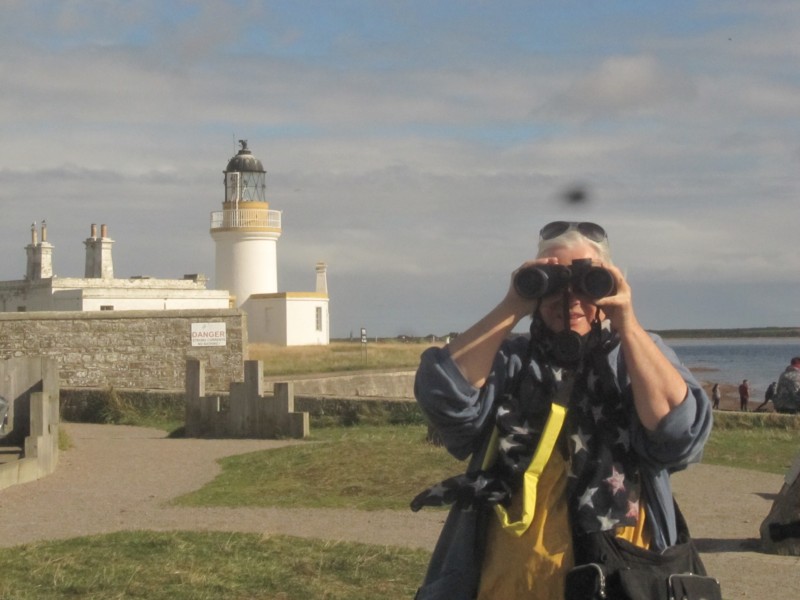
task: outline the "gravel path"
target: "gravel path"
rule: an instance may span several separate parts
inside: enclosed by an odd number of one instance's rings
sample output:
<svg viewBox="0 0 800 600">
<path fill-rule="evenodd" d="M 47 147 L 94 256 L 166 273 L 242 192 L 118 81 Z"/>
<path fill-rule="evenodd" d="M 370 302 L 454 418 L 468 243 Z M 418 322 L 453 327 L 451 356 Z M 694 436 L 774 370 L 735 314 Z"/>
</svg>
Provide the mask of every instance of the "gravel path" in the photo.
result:
<svg viewBox="0 0 800 600">
<path fill-rule="evenodd" d="M 289 441 L 168 439 L 162 431 L 147 428 L 63 423 L 75 447 L 62 453 L 57 472 L 38 481 L 0 490 L 0 505 L 6 518 L 0 520 L 0 546 L 8 547 L 30 542 L 136 529 L 162 530 L 209 530 L 280 534 L 432 549 L 444 519 L 443 512 L 327 510 L 252 508 L 181 508 L 168 505 L 172 498 L 199 488 L 219 474 L 218 458 L 297 443 Z M 774 556 L 758 552 L 758 529 L 782 483 L 782 476 L 700 464 L 673 476 L 675 493 L 710 572 L 721 580 L 725 599 L 792 597 L 800 587 L 800 558 Z"/>
</svg>

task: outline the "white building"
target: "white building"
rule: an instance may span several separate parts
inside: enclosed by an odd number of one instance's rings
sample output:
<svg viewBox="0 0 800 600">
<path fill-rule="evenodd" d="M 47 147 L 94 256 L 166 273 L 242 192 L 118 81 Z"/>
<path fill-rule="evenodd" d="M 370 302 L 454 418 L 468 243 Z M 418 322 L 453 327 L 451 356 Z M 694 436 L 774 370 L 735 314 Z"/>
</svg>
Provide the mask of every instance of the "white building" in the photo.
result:
<svg viewBox="0 0 800 600">
<path fill-rule="evenodd" d="M 270 209 L 266 196 L 265 170 L 260 160 L 253 156 L 245 140 L 240 140 L 241 150 L 229 161 L 224 173 L 225 194 L 221 210 L 211 214 L 211 235 L 215 243 L 215 286 L 230 291 L 232 304 L 246 312 L 248 320 L 248 338 L 251 343 L 269 343 L 279 345 L 328 345 L 330 340 L 329 301 L 327 286 L 326 264 L 316 264 L 316 289 L 312 292 L 279 292 L 277 270 L 277 242 L 282 232 L 282 216 L 280 211 Z"/>
<path fill-rule="evenodd" d="M 255 158 L 242 139 L 241 150 L 229 162 L 224 173 L 225 194 L 221 212 L 212 212 L 210 233 L 215 243 L 215 289 L 206 289 L 207 279 L 202 275 L 184 275 L 184 279 L 159 279 L 140 276 L 120 279 L 114 277 L 112 253 L 113 240 L 109 238 L 106 225 L 101 225 L 99 237 L 96 225 L 92 224 L 90 237 L 84 241 L 86 249 L 84 278 L 60 278 L 53 273 L 53 246 L 47 242 L 47 225 L 41 224 L 41 240 L 35 225 L 31 229 L 31 243 L 26 247 L 27 263 L 25 279 L 0 282 L 0 312 L 45 311 L 160 310 L 240 308 L 247 316 L 249 342 L 282 345 L 326 345 L 330 343 L 329 306 L 325 263 L 316 264 L 316 289 L 312 292 L 278 292 L 277 241 L 281 234 L 281 212 L 270 209 L 266 197 L 265 173 L 261 161 Z"/>
<path fill-rule="evenodd" d="M 25 279 L 0 282 L 0 310 L 4 312 L 51 311 L 143 310 L 217 309 L 230 307 L 229 297 L 226 291 L 206 289 L 206 278 L 201 275 L 184 275 L 184 279 L 158 279 L 146 277 L 133 277 L 121 280 L 114 277 L 111 247 L 115 241 L 109 238 L 106 225 L 102 225 L 98 237 L 96 225 L 92 224 L 90 236 L 84 242 L 86 249 L 84 278 L 58 277 L 53 272 L 53 245 L 47 241 L 47 228 L 44 222 L 38 232 L 34 224 L 31 228 L 31 243 L 26 247 L 27 259 Z"/>
</svg>

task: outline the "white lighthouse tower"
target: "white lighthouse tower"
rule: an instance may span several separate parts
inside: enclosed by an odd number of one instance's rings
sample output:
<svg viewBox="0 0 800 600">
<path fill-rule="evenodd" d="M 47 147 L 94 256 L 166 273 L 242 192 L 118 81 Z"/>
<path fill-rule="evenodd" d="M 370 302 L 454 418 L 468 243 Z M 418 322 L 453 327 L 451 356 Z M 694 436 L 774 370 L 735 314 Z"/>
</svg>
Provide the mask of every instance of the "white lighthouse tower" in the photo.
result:
<svg viewBox="0 0 800 600">
<path fill-rule="evenodd" d="M 329 301 L 327 283 L 327 266 L 323 261 L 315 264 L 316 284 L 314 292 L 278 292 L 276 240 L 281 236 L 281 212 L 270 208 L 266 198 L 265 171 L 262 164 L 248 149 L 246 140 L 240 140 L 241 148 L 236 156 L 230 159 L 224 172 L 225 194 L 222 210 L 211 214 L 211 235 L 215 243 L 215 289 L 228 290 L 233 305 L 247 313 L 248 342 L 284 345 L 325 345 L 330 343 Z"/>
<path fill-rule="evenodd" d="M 276 293 L 278 289 L 277 276 L 277 241 L 281 234 L 281 212 L 270 209 L 266 197 L 265 171 L 260 160 L 253 156 L 245 140 L 240 140 L 241 149 L 229 162 L 224 172 L 225 194 L 222 211 L 212 213 L 211 234 L 216 246 L 215 259 L 215 288 L 229 290 L 235 307 L 241 307 L 252 294 Z"/>
</svg>

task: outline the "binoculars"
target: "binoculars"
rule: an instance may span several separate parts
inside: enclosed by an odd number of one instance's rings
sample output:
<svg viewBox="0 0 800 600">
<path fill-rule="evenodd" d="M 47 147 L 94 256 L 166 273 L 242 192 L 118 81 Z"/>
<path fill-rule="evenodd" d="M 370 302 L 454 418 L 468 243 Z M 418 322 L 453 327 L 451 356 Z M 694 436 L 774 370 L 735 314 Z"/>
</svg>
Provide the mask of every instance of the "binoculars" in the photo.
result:
<svg viewBox="0 0 800 600">
<path fill-rule="evenodd" d="M 514 287 L 519 295 L 527 299 L 537 299 L 557 293 L 569 288 L 575 293 L 584 295 L 595 300 L 615 294 L 615 284 L 613 276 L 610 271 L 602 267 L 592 265 L 591 258 L 573 260 L 572 265 L 548 264 L 537 265 L 524 268 L 518 271 L 513 280 Z"/>
</svg>

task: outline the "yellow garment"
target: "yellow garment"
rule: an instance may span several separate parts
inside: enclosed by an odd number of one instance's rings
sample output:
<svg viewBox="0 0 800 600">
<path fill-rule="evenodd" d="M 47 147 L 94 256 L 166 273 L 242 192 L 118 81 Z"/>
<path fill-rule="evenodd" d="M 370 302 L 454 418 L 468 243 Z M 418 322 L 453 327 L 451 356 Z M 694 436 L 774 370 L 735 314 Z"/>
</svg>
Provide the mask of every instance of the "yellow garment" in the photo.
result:
<svg viewBox="0 0 800 600">
<path fill-rule="evenodd" d="M 650 533 L 645 526 L 646 519 L 645 508 L 643 504 L 640 504 L 639 511 L 636 524 L 632 526 L 628 526 L 623 528 L 619 528 L 616 533 L 616 537 L 623 539 L 638 547 L 648 549 L 651 541 Z"/>
<path fill-rule="evenodd" d="M 567 475 L 567 464 L 559 451 L 554 450 L 540 477 L 533 520 L 529 528 L 519 537 L 505 530 L 498 518 L 491 518 L 488 526 L 486 548 L 477 600 L 564 600 L 564 582 L 566 573 L 574 564 L 571 530 L 566 499 Z M 644 526 L 645 516 L 642 506 L 636 525 L 618 530 L 618 535 L 640 547 L 648 547 L 649 543 Z M 523 503 L 522 494 L 514 494 L 509 512 L 515 515 L 521 511 Z"/>
<path fill-rule="evenodd" d="M 554 402 L 533 456 L 523 476 L 521 493 L 516 494 L 522 497 L 521 506 L 509 512 L 499 503 L 494 506 L 496 514 L 506 530 L 518 536 L 523 535 L 529 528 L 535 513 L 539 480 L 542 473 L 553 453 L 566 416 L 566 408 L 562 405 Z"/>
</svg>

